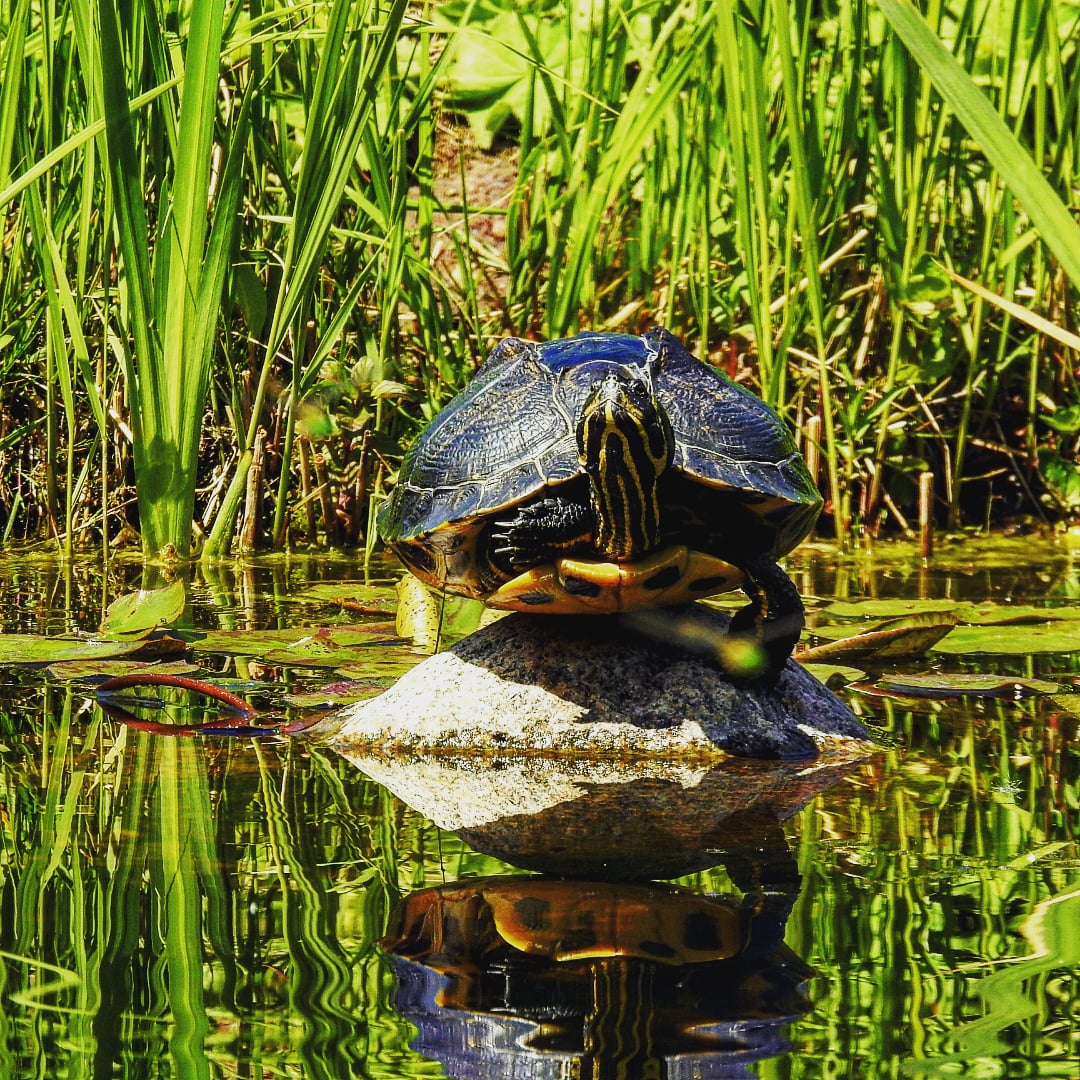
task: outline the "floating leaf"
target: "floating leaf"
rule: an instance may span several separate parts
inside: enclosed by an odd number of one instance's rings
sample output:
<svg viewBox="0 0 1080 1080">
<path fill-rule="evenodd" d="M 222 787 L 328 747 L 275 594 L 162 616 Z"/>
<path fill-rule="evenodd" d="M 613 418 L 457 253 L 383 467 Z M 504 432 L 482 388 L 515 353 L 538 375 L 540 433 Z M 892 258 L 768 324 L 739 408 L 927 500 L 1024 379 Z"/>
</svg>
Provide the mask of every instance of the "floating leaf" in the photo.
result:
<svg viewBox="0 0 1080 1080">
<path fill-rule="evenodd" d="M 372 674 L 391 659 L 408 661 L 410 667 L 419 658 L 410 647 L 381 642 L 376 650 L 371 641 L 347 641 L 328 631 L 320 631 L 284 647 L 269 650 L 262 655 L 265 662 L 287 666 L 339 668 L 345 665 L 356 665 Z"/>
<path fill-rule="evenodd" d="M 396 603 L 395 589 L 388 585 L 373 585 L 362 582 L 342 581 L 317 583 L 287 597 L 291 602 L 310 603 L 345 608 L 352 612 L 393 615 Z"/>
<path fill-rule="evenodd" d="M 956 600 L 946 599 L 866 599 L 864 600 L 834 602 L 821 610 L 828 615 L 843 617 L 880 618 L 897 618 L 911 615 L 942 612 L 953 612 L 957 606 Z"/>
<path fill-rule="evenodd" d="M 1071 653 L 1080 651 L 1080 629 L 1067 623 L 1045 626 L 960 626 L 934 646 L 934 651 L 942 654 L 959 655 L 975 654 L 1018 655 L 1041 653 Z"/>
<path fill-rule="evenodd" d="M 178 656 L 187 652 L 188 646 L 186 642 L 171 634 L 161 631 L 153 634 L 137 643 L 136 651 L 132 654 L 142 660 L 147 660 L 169 656 Z"/>
<path fill-rule="evenodd" d="M 803 663 L 801 653 L 795 657 L 806 670 L 826 686 L 846 685 L 867 677 L 866 673 L 859 668 L 840 664 L 811 662 Z"/>
<path fill-rule="evenodd" d="M 109 606 L 102 623 L 102 634 L 114 639 L 122 638 L 145 637 L 159 627 L 171 626 L 181 617 L 185 609 L 186 597 L 184 583 L 179 579 L 164 588 L 155 590 L 141 590 L 121 596 Z"/>
<path fill-rule="evenodd" d="M 410 574 L 404 574 L 396 584 L 397 602 L 396 627 L 399 636 L 412 640 L 422 647 L 433 648 L 438 636 L 440 616 L 440 598 Z"/>
<path fill-rule="evenodd" d="M 800 662 L 834 662 L 872 659 L 876 661 L 906 659 L 922 656 L 956 626 L 956 617 L 940 613 L 919 615 L 889 621 L 863 633 L 833 641 L 809 649 L 799 655 Z"/>
<path fill-rule="evenodd" d="M 832 617 L 873 619 L 890 618 L 920 614 L 949 613 L 954 614 L 958 622 L 980 625 L 996 625 L 1075 620 L 1080 622 L 1080 605 L 1041 606 L 1026 604 L 1004 604 L 992 601 L 977 603 L 943 599 L 867 599 L 855 601 L 839 601 L 821 609 L 822 613 Z M 831 627 L 823 626 L 814 630 L 824 636 L 845 631 L 843 626 Z"/>
<path fill-rule="evenodd" d="M 337 708 L 376 696 L 386 688 L 385 682 L 374 682 L 362 679 L 346 679 L 312 690 L 287 694 L 283 698 L 288 705 L 306 708 Z"/>
<path fill-rule="evenodd" d="M 306 647 L 304 643 L 319 640 L 334 648 L 347 649 L 396 640 L 392 627 L 386 622 L 324 628 L 297 628 L 275 630 L 183 631 L 183 637 L 196 651 L 237 656 L 265 657 L 272 651 Z"/>
<path fill-rule="evenodd" d="M 131 659 L 97 659 L 64 661 L 52 664 L 47 671 L 56 679 L 62 681 L 81 680 L 102 677 L 116 677 L 139 671 L 149 671 L 177 675 L 188 675 L 202 671 L 199 665 L 185 660 L 180 660 L 162 663 L 154 661 L 138 661 Z"/>
<path fill-rule="evenodd" d="M 1031 678 L 1018 678 L 968 673 L 925 673 L 921 674 L 890 674 L 879 679 L 879 684 L 891 690 L 917 696 L 946 697 L 968 695 L 1014 698 L 1036 693 L 1049 694 L 1059 689 L 1059 684 L 1054 681 Z"/>
<path fill-rule="evenodd" d="M 968 603 L 956 605 L 955 612 L 960 622 L 976 625 L 1011 625 L 1029 623 L 1044 623 L 1056 621 L 1080 621 L 1080 606 L 1071 605 L 1050 607 L 1018 604 L 1000 604 L 992 602 L 986 602 L 981 604 Z"/>
<path fill-rule="evenodd" d="M 385 646 L 360 659 L 343 664 L 334 671 L 341 677 L 362 680 L 368 679 L 395 680 L 405 674 L 426 657 L 427 653 L 420 653 L 402 648 L 389 649 Z"/>
<path fill-rule="evenodd" d="M 63 661 L 92 661 L 97 658 L 115 657 L 134 654 L 140 650 L 142 642 L 136 641 L 111 641 L 93 640 L 65 637 L 48 637 L 30 634 L 0 634 L 0 655 L 5 666 L 24 664 L 51 664 Z"/>
</svg>

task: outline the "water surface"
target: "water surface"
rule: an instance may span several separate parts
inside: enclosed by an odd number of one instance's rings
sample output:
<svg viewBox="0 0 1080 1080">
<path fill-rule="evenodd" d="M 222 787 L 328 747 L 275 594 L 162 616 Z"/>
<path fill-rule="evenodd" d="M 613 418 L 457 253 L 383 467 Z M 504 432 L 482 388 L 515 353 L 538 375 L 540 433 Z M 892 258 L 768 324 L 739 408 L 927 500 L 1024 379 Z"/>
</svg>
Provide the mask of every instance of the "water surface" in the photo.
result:
<svg viewBox="0 0 1080 1080">
<path fill-rule="evenodd" d="M 333 751 L 296 737 L 170 737 L 137 730 L 103 712 L 86 681 L 62 681 L 39 669 L 0 668 L 0 1076 L 177 1077 L 320 1077 L 555 1076 L 579 1066 L 595 1075 L 813 1077 L 944 1076 L 1077 1077 L 1080 1073 L 1080 748 L 1076 684 L 1080 652 L 1059 651 L 1017 656 L 936 656 L 900 665 L 902 671 L 991 672 L 1049 678 L 1057 692 L 1027 696 L 915 698 L 847 690 L 844 696 L 886 747 L 752 843 L 709 844 L 716 861 L 675 879 L 688 892 L 607 892 L 557 884 L 541 897 L 548 915 L 517 931 L 530 949 L 565 911 L 594 921 L 618 909 L 633 950 L 688 926 L 712 927 L 714 953 L 680 953 L 675 964 L 588 956 L 548 962 L 492 938 L 490 910 L 541 902 L 514 884 L 524 871 L 438 827 Z M 839 557 L 825 548 L 802 551 L 789 565 L 814 614 L 837 598 L 926 598 L 1056 606 L 1080 602 L 1079 558 L 1066 545 L 1027 540 L 949 546 L 927 568 L 903 551 Z M 370 611 L 387 601 L 388 564 L 364 571 L 352 558 L 271 559 L 223 569 L 192 584 L 194 626 L 235 629 L 346 624 L 380 617 L 335 605 L 316 585 L 367 597 Z M 138 585 L 138 567 L 62 566 L 24 557 L 0 563 L 0 614 L 5 632 L 57 633 L 92 629 L 114 596 Z M 330 672 L 218 657 L 206 658 L 222 675 L 305 689 L 333 677 Z M 441 974 L 415 942 L 417 926 L 470 930 L 454 951 L 441 939 Z M 274 723 L 303 715 L 269 691 L 262 703 Z M 211 716 L 205 704 L 176 699 L 167 712 Z M 462 916 L 465 883 L 477 927 Z M 426 904 L 418 924 L 401 905 Z"/>
</svg>

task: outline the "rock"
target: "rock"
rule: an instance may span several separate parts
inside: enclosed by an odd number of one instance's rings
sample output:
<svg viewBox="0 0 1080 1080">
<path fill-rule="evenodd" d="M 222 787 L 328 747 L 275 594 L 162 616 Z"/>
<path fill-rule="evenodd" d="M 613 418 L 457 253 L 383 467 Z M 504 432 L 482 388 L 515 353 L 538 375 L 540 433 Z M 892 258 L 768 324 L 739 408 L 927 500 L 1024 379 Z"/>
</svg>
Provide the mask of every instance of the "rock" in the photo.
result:
<svg viewBox="0 0 1080 1080">
<path fill-rule="evenodd" d="M 838 698 L 791 659 L 771 688 L 737 685 L 726 675 L 718 660 L 725 643 L 728 617 L 699 603 L 676 614 L 658 610 L 644 618 L 510 615 L 470 635 L 447 651 L 426 659 L 379 697 L 347 707 L 310 732 L 344 750 L 377 749 L 379 753 L 486 753 L 678 760 L 683 766 L 713 764 L 732 755 L 760 759 L 811 760 L 826 750 L 847 759 L 864 756 L 873 749 L 868 734 Z"/>
</svg>

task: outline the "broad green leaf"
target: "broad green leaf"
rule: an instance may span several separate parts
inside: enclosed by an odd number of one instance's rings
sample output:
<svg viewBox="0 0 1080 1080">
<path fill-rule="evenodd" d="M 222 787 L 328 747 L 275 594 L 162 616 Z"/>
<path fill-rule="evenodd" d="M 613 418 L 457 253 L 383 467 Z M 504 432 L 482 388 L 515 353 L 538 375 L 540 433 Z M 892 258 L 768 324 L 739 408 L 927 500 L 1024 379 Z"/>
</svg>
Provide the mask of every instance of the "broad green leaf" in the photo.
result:
<svg viewBox="0 0 1080 1080">
<path fill-rule="evenodd" d="M 101 628 L 102 634 L 112 638 L 146 637 L 156 628 L 171 626 L 183 615 L 187 603 L 184 582 L 178 579 L 164 588 L 155 590 L 139 590 L 122 596 L 112 603 L 105 614 Z"/>
<path fill-rule="evenodd" d="M 916 309 L 919 314 L 924 315 L 948 303 L 951 297 L 951 288 L 948 276 L 929 254 L 925 253 L 920 256 L 905 282 L 904 303 Z"/>
<path fill-rule="evenodd" d="M 411 574 L 403 574 L 396 586 L 397 598 L 396 629 L 399 636 L 410 639 L 421 647 L 434 648 L 438 639 L 442 606 L 439 597 Z"/>
<path fill-rule="evenodd" d="M 286 666 L 333 668 L 352 663 L 362 664 L 369 655 L 373 661 L 397 648 L 405 652 L 405 647 L 382 644 L 375 650 L 371 641 L 347 643 L 336 638 L 332 633 L 321 631 L 288 644 L 269 649 L 260 655 L 266 662 Z"/>
<path fill-rule="evenodd" d="M 343 580 L 338 582 L 320 582 L 291 593 L 283 599 L 293 603 L 307 603 L 330 607 L 344 607 L 353 612 L 391 615 L 394 611 L 397 601 L 395 587 L 388 585 L 371 585 L 363 582 Z"/>
<path fill-rule="evenodd" d="M 803 662 L 801 654 L 797 654 L 795 658 L 805 669 L 819 681 L 832 687 L 837 684 L 846 685 L 866 678 L 866 672 L 859 668 L 837 663 L 809 662 Z"/>
<path fill-rule="evenodd" d="M 184 660 L 164 662 L 150 661 L 139 661 L 131 659 L 95 659 L 62 661 L 51 665 L 48 669 L 50 675 L 57 680 L 66 681 L 115 677 L 142 672 L 149 672 L 176 675 L 191 675 L 202 671 L 200 665 Z"/>
<path fill-rule="evenodd" d="M 487 608 L 478 600 L 447 594 L 439 594 L 430 589 L 411 574 L 404 574 L 397 584 L 398 603 L 396 625 L 399 636 L 410 639 L 420 647 L 431 649 L 448 645 L 507 613 Z"/>
<path fill-rule="evenodd" d="M 1060 407 L 1050 414 L 1041 417 L 1044 423 L 1057 431 L 1068 434 L 1080 431 L 1080 404 Z"/>
<path fill-rule="evenodd" d="M 830 662 L 874 661 L 908 659 L 923 655 L 953 629 L 956 624 L 955 617 L 942 614 L 925 614 L 887 621 L 873 629 L 853 636 L 841 638 L 800 652 L 799 661 Z"/>
<path fill-rule="evenodd" d="M 1033 678 L 1016 678 L 967 673 L 929 673 L 925 674 L 893 674 L 882 676 L 877 682 L 890 689 L 917 695 L 940 696 L 974 695 L 1013 698 L 1033 693 L 1048 694 L 1059 690 L 1059 684 L 1053 681 Z"/>
<path fill-rule="evenodd" d="M 296 628 L 280 630 L 182 631 L 181 635 L 191 648 L 201 652 L 240 656 L 265 657 L 271 652 L 300 656 L 309 650 L 312 656 L 322 656 L 326 652 L 335 650 L 350 651 L 348 656 L 342 655 L 342 662 L 349 662 L 354 658 L 351 651 L 358 648 L 370 649 L 373 644 L 394 644 L 395 640 L 392 629 L 387 623 L 373 623 L 366 625 L 319 628 Z"/>
<path fill-rule="evenodd" d="M 30 664 L 52 664 L 60 661 L 77 660 L 91 661 L 97 658 L 116 657 L 137 652 L 142 646 L 142 641 L 108 641 L 58 637 L 46 637 L 30 634 L 2 634 L 0 638 L 0 655 L 5 665 Z"/>
<path fill-rule="evenodd" d="M 987 602 L 980 604 L 967 603 L 956 605 L 954 612 L 961 623 L 976 625 L 997 625 L 1034 624 L 1051 622 L 1080 621 L 1080 605 L 1063 605 L 1050 607 L 1020 604 L 1015 605 Z"/>
<path fill-rule="evenodd" d="M 1020 656 L 1031 654 L 1080 652 L 1080 629 L 1067 623 L 1047 626 L 960 626 L 933 647 L 933 651 L 951 655 L 986 654 Z"/>
<path fill-rule="evenodd" d="M 869 599 L 853 601 L 838 601 L 821 609 L 822 614 L 835 617 L 877 619 L 919 614 L 950 613 L 960 622 L 981 625 L 1080 620 L 1080 606 L 1065 605 L 1048 607 L 1024 604 L 1002 604 L 991 601 L 981 603 L 963 602 L 947 599 Z M 844 631 L 843 623 L 814 629 L 825 636 L 831 636 Z"/>
<path fill-rule="evenodd" d="M 956 601 L 947 599 L 867 599 L 852 601 L 839 601 L 828 605 L 821 610 L 823 614 L 834 616 L 867 618 L 871 619 L 884 618 L 896 618 L 909 615 L 956 611 Z"/>
<path fill-rule="evenodd" d="M 1037 452 L 1039 474 L 1062 508 L 1069 512 L 1080 509 L 1080 464 L 1064 457 L 1055 449 L 1040 447 Z"/>
<path fill-rule="evenodd" d="M 345 678 L 357 680 L 382 680 L 393 681 L 405 674 L 425 658 L 427 654 L 414 651 L 402 646 L 391 649 L 384 646 L 378 649 L 371 650 L 334 668 L 335 674 Z"/>
</svg>

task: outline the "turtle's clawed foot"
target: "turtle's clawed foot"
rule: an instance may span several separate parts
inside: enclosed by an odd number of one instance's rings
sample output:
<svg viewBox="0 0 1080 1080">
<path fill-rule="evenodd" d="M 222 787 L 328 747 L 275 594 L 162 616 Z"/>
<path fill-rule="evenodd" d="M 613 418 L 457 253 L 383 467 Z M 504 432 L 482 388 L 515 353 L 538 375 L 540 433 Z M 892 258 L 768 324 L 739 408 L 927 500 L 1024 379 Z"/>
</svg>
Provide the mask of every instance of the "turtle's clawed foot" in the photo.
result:
<svg viewBox="0 0 1080 1080">
<path fill-rule="evenodd" d="M 555 557 L 579 551 L 590 544 L 593 524 L 590 511 L 586 506 L 558 498 L 546 498 L 519 508 L 513 517 L 495 522 L 489 536 L 490 553 L 496 560 L 515 570 L 523 570 Z"/>
</svg>

